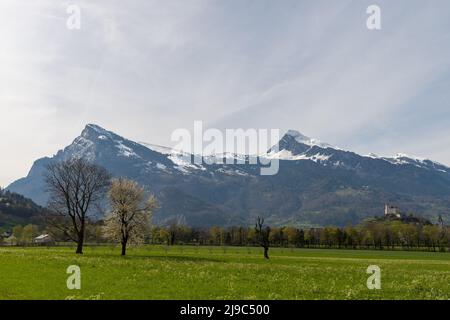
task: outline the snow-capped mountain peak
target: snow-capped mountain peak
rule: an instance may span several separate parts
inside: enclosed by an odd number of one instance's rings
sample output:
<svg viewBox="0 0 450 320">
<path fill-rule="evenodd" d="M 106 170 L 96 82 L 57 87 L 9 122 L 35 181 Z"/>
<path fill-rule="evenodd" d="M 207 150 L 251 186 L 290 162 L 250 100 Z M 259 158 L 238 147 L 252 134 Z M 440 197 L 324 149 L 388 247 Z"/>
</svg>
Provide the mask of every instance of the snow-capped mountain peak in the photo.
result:
<svg viewBox="0 0 450 320">
<path fill-rule="evenodd" d="M 107 130 L 103 128 L 98 125 L 94 124 L 87 124 L 85 128 L 86 129 L 88 128 L 93 130 L 101 134 L 106 133 L 110 133 L 110 131 L 107 131 Z"/>
<path fill-rule="evenodd" d="M 101 127 L 95 124 L 87 124 L 81 134 L 81 137 L 94 141 L 98 139 L 101 140 L 121 140 L 125 139 L 121 137 L 116 134 Z"/>
<path fill-rule="evenodd" d="M 308 137 L 296 130 L 288 130 L 286 134 L 286 135 L 294 138 L 297 142 L 310 146 L 318 146 L 324 148 L 329 148 L 340 149 L 336 147 L 326 143 L 321 142 L 320 140 Z"/>
</svg>

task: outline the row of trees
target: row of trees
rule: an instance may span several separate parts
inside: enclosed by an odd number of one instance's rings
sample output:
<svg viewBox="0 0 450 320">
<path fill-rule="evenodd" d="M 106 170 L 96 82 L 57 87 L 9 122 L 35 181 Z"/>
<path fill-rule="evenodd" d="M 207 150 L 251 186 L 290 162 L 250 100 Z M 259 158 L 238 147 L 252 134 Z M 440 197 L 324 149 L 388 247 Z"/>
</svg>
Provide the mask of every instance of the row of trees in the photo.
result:
<svg viewBox="0 0 450 320">
<path fill-rule="evenodd" d="M 244 246 L 262 246 L 311 248 L 390 249 L 400 248 L 407 249 L 426 248 L 433 251 L 450 249 L 450 228 L 442 225 L 428 225 L 404 223 L 400 221 L 367 221 L 357 226 L 341 228 L 335 227 L 301 229 L 292 227 L 266 228 L 259 225 L 265 221 L 258 220 L 257 228 L 251 227 L 232 227 L 228 228 L 214 227 L 207 229 L 199 229 L 181 225 L 173 225 L 166 227 L 153 227 L 148 237 L 148 243 L 170 245 L 181 244 Z"/>
<path fill-rule="evenodd" d="M 354 227 L 338 228 L 334 227 L 301 229 L 292 227 L 266 228 L 262 227 L 259 235 L 254 227 L 230 227 L 192 228 L 183 224 L 172 223 L 165 227 L 159 226 L 150 227 L 145 221 L 151 217 L 138 214 L 138 219 L 132 221 L 132 232 L 128 235 L 130 243 L 137 244 L 147 243 L 152 244 L 175 245 L 185 244 L 221 246 L 254 246 L 267 244 L 274 247 L 343 248 L 356 249 L 360 248 L 379 249 L 389 249 L 402 248 L 406 249 L 425 248 L 434 251 L 450 247 L 450 228 L 439 225 L 426 225 L 402 223 L 401 221 L 390 221 L 386 222 L 370 221 Z M 121 234 L 116 226 L 121 224 L 117 220 L 121 216 L 110 214 L 106 221 L 89 222 L 86 228 L 85 240 L 91 243 L 107 243 L 113 241 L 121 243 Z M 45 231 L 32 223 L 24 226 L 18 225 L 12 229 L 12 234 L 20 245 L 27 245 L 32 244 L 35 237 Z M 56 240 L 63 241 L 68 239 L 63 233 L 49 227 Z M 154 199 L 150 205 L 155 205 Z M 129 184 L 131 182 L 127 181 L 123 183 Z"/>
</svg>

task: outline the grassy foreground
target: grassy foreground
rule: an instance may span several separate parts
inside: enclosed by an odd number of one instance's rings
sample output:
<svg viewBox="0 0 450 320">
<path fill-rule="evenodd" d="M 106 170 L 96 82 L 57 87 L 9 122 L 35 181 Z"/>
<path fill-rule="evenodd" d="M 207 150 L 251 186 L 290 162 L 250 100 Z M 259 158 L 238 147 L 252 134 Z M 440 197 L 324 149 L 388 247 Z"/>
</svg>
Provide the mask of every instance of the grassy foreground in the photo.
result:
<svg viewBox="0 0 450 320">
<path fill-rule="evenodd" d="M 86 247 L 84 256 L 75 256 L 73 248 L 0 248 L 0 299 L 450 299 L 450 253 L 444 253 L 297 249 L 284 249 L 276 248 L 270 250 L 271 260 L 264 262 L 260 248 L 180 247 L 145 246 L 130 249 L 127 257 L 119 257 L 120 249 L 111 247 Z M 67 277 L 66 270 L 69 265 L 78 265 L 81 269 L 82 290 L 68 290 L 66 284 Z M 381 269 L 381 290 L 369 290 L 366 285 L 367 277 L 366 270 L 369 265 L 378 265 Z"/>
</svg>

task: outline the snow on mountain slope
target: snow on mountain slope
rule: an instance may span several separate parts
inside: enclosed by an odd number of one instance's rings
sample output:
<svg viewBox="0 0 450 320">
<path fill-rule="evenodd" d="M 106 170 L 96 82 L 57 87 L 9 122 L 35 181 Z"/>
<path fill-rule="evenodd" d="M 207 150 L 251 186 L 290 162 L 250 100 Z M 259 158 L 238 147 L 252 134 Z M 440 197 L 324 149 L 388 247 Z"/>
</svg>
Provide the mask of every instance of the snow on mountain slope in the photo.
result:
<svg viewBox="0 0 450 320">
<path fill-rule="evenodd" d="M 320 163 L 320 162 L 324 162 L 330 159 L 331 155 L 327 155 L 319 153 L 311 155 L 303 154 L 293 155 L 291 151 L 283 149 L 284 150 L 282 150 L 278 152 L 270 152 L 260 156 L 270 159 L 274 159 L 291 161 L 304 160 L 309 160 Z"/>
<path fill-rule="evenodd" d="M 356 157 L 383 160 L 396 165 L 411 165 L 429 170 L 436 170 L 441 172 L 450 173 L 450 168 L 442 164 L 423 158 L 415 157 L 400 153 L 393 157 L 381 157 L 372 153 L 368 155 L 361 155 L 347 151 L 316 139 L 308 137 L 296 130 L 289 130 L 280 140 L 277 146 L 272 148 L 265 153 L 258 156 L 270 159 L 292 161 L 309 160 L 323 165 L 344 166 L 349 166 L 348 162 L 353 162 L 349 167 L 354 167 L 357 162 Z M 104 141 L 112 141 L 116 147 L 120 156 L 127 157 L 138 158 L 141 156 L 132 148 L 138 146 L 148 149 L 165 157 L 171 161 L 172 168 L 177 170 L 184 174 L 188 174 L 194 170 L 206 170 L 205 166 L 197 163 L 193 163 L 194 156 L 189 154 L 178 151 L 168 147 L 152 144 L 144 142 L 136 143 L 123 138 L 110 131 L 104 129 L 97 125 L 89 124 L 83 132 L 81 136 L 77 138 L 69 148 L 74 148 L 73 152 L 78 155 L 92 160 L 93 154 L 92 130 L 96 134 L 96 139 Z M 213 155 L 208 155 L 203 157 L 203 164 L 219 163 L 227 161 L 238 163 L 244 162 L 249 156 L 229 153 L 221 153 Z M 162 168 L 161 164 L 157 168 Z"/>
<path fill-rule="evenodd" d="M 450 173 L 450 168 L 438 162 L 434 161 L 428 159 L 415 156 L 408 155 L 403 153 L 399 153 L 393 157 L 383 157 L 383 159 L 393 164 L 398 165 L 413 165 L 417 167 L 426 169 L 431 170 L 435 170 L 443 172 Z"/>
<path fill-rule="evenodd" d="M 324 165 L 345 166 L 345 161 L 338 156 L 339 154 L 346 153 L 346 159 L 352 154 L 358 157 L 383 160 L 396 165 L 412 165 L 426 169 L 450 173 L 450 168 L 442 164 L 423 158 L 408 155 L 400 153 L 392 157 L 384 157 L 371 153 L 367 155 L 361 155 L 349 152 L 337 147 L 314 138 L 309 137 L 296 130 L 288 130 L 277 145 L 273 147 L 265 153 L 260 154 L 259 157 L 288 161 L 310 160 Z M 180 171 L 187 173 L 191 170 L 205 170 L 204 166 L 198 164 L 194 165 L 189 161 L 190 155 L 163 146 L 140 142 L 140 144 L 152 150 L 168 156 Z M 212 155 L 207 155 L 203 157 L 205 163 L 223 162 L 227 160 L 236 162 L 236 163 L 245 161 L 249 156 L 230 153 L 219 153 Z"/>
<path fill-rule="evenodd" d="M 192 155 L 167 147 L 148 143 L 144 142 L 140 142 L 141 145 L 154 151 L 167 156 L 171 160 L 174 165 L 174 168 L 185 174 L 189 174 L 191 170 L 206 170 L 202 165 L 192 163 Z"/>
<path fill-rule="evenodd" d="M 175 152 L 174 151 L 173 149 L 168 147 L 157 145 L 144 142 L 138 142 L 142 145 L 154 151 L 167 155 L 170 155 Z"/>
<path fill-rule="evenodd" d="M 365 155 L 361 155 L 351 152 L 345 150 L 306 136 L 295 130 L 289 130 L 282 138 L 278 144 L 260 156 L 266 158 L 290 161 L 309 160 L 326 165 L 341 165 L 345 166 L 349 160 L 355 161 L 357 157 L 378 160 L 382 160 L 397 165 L 410 165 L 429 170 L 434 170 L 447 173 L 450 173 L 450 168 L 440 163 L 427 159 L 400 153 L 392 157 L 382 157 L 372 153 Z"/>
</svg>

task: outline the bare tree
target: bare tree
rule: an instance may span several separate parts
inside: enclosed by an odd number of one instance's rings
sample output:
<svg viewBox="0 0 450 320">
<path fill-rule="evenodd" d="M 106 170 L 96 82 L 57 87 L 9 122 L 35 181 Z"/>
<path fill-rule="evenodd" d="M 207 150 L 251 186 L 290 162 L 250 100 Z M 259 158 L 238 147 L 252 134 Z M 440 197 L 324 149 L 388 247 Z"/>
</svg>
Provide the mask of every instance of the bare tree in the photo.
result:
<svg viewBox="0 0 450 320">
<path fill-rule="evenodd" d="M 120 178 L 113 181 L 109 193 L 109 198 L 111 210 L 105 220 L 105 235 L 112 240 L 120 242 L 122 247 L 121 255 L 125 256 L 128 243 L 138 244 L 143 242 L 145 236 L 148 232 L 153 211 L 158 207 L 155 196 L 150 196 L 144 203 L 145 193 L 144 189 L 135 182 L 127 179 Z"/>
<path fill-rule="evenodd" d="M 265 259 L 269 259 L 268 253 L 270 245 L 269 237 L 270 235 L 271 230 L 269 226 L 263 228 L 264 224 L 264 218 L 258 217 L 257 218 L 255 228 L 257 240 L 260 246 L 264 248 L 264 257 Z"/>
<path fill-rule="evenodd" d="M 52 227 L 58 230 L 68 239 L 77 243 L 76 254 L 82 254 L 86 228 L 87 219 L 93 208 L 97 206 L 103 198 L 110 182 L 110 174 L 103 168 L 91 163 L 84 159 L 80 158 L 75 158 L 53 163 L 47 166 L 46 185 L 50 196 L 49 205 L 50 212 L 46 216 L 47 223 Z"/>
</svg>

